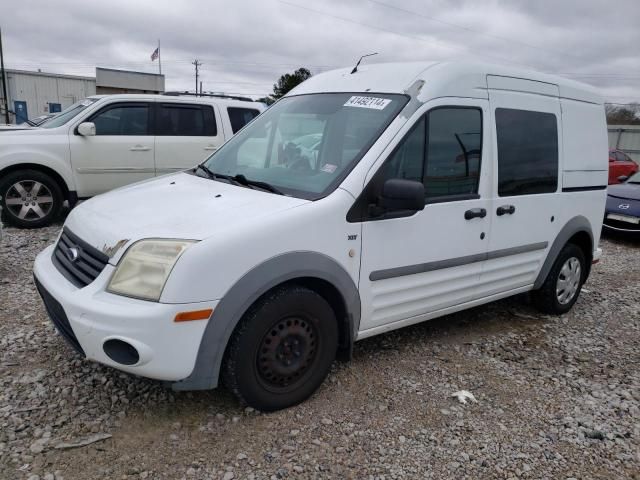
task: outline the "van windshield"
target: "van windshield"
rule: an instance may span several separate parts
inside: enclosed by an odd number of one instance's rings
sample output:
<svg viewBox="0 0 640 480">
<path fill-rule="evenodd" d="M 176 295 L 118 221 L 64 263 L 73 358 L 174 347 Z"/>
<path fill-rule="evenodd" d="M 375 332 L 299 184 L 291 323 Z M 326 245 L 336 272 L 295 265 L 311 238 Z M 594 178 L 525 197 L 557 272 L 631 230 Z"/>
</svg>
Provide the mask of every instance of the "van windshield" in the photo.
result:
<svg viewBox="0 0 640 480">
<path fill-rule="evenodd" d="M 267 183 L 288 195 L 314 200 L 322 197 L 334 190 L 387 127 L 407 102 L 407 97 L 399 94 L 345 93 L 330 94 L 311 94 L 283 98 L 249 124 L 214 154 L 205 161 L 204 165 L 213 173 L 230 177 L 241 176 L 250 181 Z"/>
<path fill-rule="evenodd" d="M 87 98 L 70 106 L 52 118 L 40 125 L 41 128 L 55 128 L 65 124 L 99 99 L 96 98 Z"/>
</svg>

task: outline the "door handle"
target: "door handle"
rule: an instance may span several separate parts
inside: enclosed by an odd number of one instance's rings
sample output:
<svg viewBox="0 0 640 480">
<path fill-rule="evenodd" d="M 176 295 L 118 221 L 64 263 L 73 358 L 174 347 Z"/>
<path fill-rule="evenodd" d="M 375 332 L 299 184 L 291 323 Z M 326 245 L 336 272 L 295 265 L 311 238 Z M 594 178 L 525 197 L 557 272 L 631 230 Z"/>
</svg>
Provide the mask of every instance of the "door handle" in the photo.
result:
<svg viewBox="0 0 640 480">
<path fill-rule="evenodd" d="M 147 146 L 139 145 L 135 145 L 128 150 L 133 151 L 149 151 L 151 148 Z"/>
<path fill-rule="evenodd" d="M 464 215 L 465 220 L 470 220 L 477 217 L 478 218 L 483 218 L 487 215 L 486 209 L 482 208 L 476 208 L 468 210 L 467 210 Z"/>
<path fill-rule="evenodd" d="M 209 146 L 204 147 L 204 150 L 211 151 L 213 151 L 217 150 L 217 147 L 212 145 L 207 145 Z"/>
<path fill-rule="evenodd" d="M 496 212 L 498 216 L 502 216 L 506 214 L 512 215 L 515 211 L 515 206 L 513 205 L 504 205 L 497 208 Z"/>
</svg>

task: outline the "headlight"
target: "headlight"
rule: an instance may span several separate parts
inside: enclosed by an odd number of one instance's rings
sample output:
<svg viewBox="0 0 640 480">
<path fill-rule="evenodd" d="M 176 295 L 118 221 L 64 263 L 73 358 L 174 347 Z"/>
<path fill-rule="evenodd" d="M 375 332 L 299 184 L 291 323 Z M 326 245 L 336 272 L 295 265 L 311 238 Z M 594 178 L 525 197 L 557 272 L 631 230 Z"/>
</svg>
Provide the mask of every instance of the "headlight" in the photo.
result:
<svg viewBox="0 0 640 480">
<path fill-rule="evenodd" d="M 109 283 L 107 290 L 112 293 L 148 300 L 158 301 L 171 270 L 180 256 L 194 241 L 186 240 L 165 240 L 156 239 L 152 240 L 141 240 L 131 246 L 120 261 Z"/>
</svg>

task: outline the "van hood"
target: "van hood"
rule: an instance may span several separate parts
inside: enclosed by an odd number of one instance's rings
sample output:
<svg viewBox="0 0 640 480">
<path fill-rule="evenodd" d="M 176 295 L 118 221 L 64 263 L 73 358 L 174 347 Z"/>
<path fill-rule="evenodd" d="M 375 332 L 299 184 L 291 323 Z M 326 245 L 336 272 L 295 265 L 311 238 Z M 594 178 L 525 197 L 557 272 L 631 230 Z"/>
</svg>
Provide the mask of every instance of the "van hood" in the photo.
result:
<svg viewBox="0 0 640 480">
<path fill-rule="evenodd" d="M 138 240 L 148 238 L 162 238 L 202 240 L 244 223 L 308 203 L 309 201 L 233 185 L 182 172 L 146 181 L 111 191 L 82 203 L 73 209 L 64 225 L 83 240 L 108 255 L 112 264 L 116 263 L 129 245 Z"/>
</svg>

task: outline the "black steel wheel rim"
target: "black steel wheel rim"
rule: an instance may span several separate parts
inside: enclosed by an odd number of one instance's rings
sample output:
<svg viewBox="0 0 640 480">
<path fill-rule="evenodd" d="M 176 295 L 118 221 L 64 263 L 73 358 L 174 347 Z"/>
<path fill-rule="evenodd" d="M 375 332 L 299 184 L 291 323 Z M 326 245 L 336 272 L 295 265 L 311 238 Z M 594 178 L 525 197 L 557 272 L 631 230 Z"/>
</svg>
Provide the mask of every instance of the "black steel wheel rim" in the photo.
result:
<svg viewBox="0 0 640 480">
<path fill-rule="evenodd" d="M 286 390 L 300 381 L 310 369 L 318 355 L 319 339 L 316 327 L 309 319 L 299 315 L 282 318 L 271 327 L 261 341 L 257 354 L 257 369 L 258 377 L 263 385 L 271 390 Z"/>
</svg>

